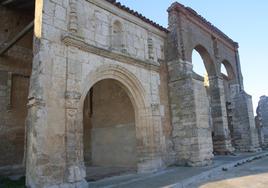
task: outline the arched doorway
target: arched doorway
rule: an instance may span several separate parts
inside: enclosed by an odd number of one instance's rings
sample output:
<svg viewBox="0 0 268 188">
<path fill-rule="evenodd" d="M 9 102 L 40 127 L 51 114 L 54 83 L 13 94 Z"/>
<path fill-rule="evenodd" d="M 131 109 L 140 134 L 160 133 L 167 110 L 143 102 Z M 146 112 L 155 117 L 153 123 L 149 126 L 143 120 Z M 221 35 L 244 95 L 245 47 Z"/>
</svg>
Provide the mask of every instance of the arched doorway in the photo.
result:
<svg viewBox="0 0 268 188">
<path fill-rule="evenodd" d="M 95 180 L 124 173 L 135 172 L 137 168 L 137 154 L 135 116 L 134 108 L 128 94 L 117 80 L 110 79 L 105 79 L 98 82 L 91 88 L 86 97 L 84 103 L 83 121 L 84 129 L 84 159 L 87 170 L 87 176 L 88 180 Z"/>
</svg>

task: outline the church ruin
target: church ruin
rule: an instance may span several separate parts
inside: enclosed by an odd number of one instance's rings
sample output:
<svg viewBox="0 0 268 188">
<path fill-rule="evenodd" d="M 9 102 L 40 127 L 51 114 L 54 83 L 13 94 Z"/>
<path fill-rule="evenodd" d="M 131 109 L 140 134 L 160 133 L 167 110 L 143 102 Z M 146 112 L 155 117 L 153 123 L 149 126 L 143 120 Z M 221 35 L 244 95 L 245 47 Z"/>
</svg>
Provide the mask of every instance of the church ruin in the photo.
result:
<svg viewBox="0 0 268 188">
<path fill-rule="evenodd" d="M 0 174 L 25 173 L 27 187 L 34 188 L 87 187 L 86 178 L 102 168 L 113 168 L 140 173 L 155 172 L 173 165 L 204 166 L 212 163 L 214 155 L 228 155 L 236 151 L 253 152 L 261 150 L 254 118 L 251 96 L 244 91 L 243 80 L 239 61 L 238 44 L 190 8 L 174 2 L 168 9 L 169 27 L 164 28 L 125 6 L 113 0 L 0 0 L 0 153 Z M 192 53 L 195 49 L 202 58 L 208 75 L 199 75 L 193 71 Z M 224 74 L 222 68 L 227 70 Z"/>
</svg>

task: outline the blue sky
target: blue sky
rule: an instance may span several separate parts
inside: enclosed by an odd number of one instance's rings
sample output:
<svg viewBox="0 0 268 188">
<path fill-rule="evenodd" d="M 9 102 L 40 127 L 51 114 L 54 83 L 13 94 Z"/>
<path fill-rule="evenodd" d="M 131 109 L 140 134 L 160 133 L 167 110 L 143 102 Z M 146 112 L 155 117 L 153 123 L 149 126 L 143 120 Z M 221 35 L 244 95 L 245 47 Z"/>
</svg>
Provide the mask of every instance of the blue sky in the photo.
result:
<svg viewBox="0 0 268 188">
<path fill-rule="evenodd" d="M 253 96 L 254 110 L 256 109 L 259 98 L 262 95 L 268 95 L 268 26 L 268 0 L 262 0 L 255 1 L 245 0 L 226 0 L 222 1 L 208 0 L 179 0 L 178 2 L 183 4 L 192 8 L 221 30 L 240 45 L 239 51 L 240 55 L 240 59 L 246 92 Z M 166 10 L 174 1 L 168 0 L 118 0 L 123 4 L 128 6 L 161 25 L 167 27 L 168 17 Z"/>
</svg>

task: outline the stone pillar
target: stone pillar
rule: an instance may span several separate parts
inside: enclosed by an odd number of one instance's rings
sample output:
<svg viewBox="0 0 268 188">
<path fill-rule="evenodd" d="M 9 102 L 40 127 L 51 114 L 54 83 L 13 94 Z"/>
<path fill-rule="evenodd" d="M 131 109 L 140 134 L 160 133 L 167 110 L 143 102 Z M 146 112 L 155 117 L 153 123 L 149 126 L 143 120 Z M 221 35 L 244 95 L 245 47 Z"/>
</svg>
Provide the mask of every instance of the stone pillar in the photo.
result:
<svg viewBox="0 0 268 188">
<path fill-rule="evenodd" d="M 259 135 L 261 143 L 263 148 L 268 148 L 268 98 L 267 96 L 264 96 L 260 97 L 260 100 L 258 104 L 257 113 L 257 117 L 256 117 L 259 124 Z"/>
<path fill-rule="evenodd" d="M 261 116 L 257 115 L 255 118 L 255 122 L 258 133 L 258 138 L 259 144 L 261 148 L 264 148 L 264 134 L 262 122 Z M 257 111 L 258 113 L 258 108 Z"/>
<path fill-rule="evenodd" d="M 230 132 L 228 126 L 227 114 L 226 109 L 226 104 L 225 100 L 224 91 L 223 79 L 218 77 L 219 76 L 210 76 L 209 79 L 210 86 L 209 87 L 209 91 L 211 99 L 210 104 L 211 102 L 211 110 L 212 122 L 214 131 L 213 140 L 213 144 L 214 152 L 218 154 L 228 154 L 233 152 L 234 150 L 231 143 Z"/>
<path fill-rule="evenodd" d="M 233 141 L 235 149 L 241 151 L 257 151 L 261 148 L 259 148 L 258 137 L 257 131 L 254 119 L 253 107 L 252 102 L 252 97 L 243 91 L 240 91 L 233 97 L 232 102 L 234 104 L 233 115 L 233 126 L 234 136 Z"/>
<path fill-rule="evenodd" d="M 35 18 L 34 35 L 32 72 L 30 84 L 29 95 L 27 125 L 27 148 L 26 171 L 26 185 L 30 188 L 55 188 L 64 187 L 68 188 L 75 187 L 87 187 L 84 178 L 83 164 L 81 162 L 82 153 L 77 153 L 77 147 L 81 147 L 80 140 L 76 140 L 81 134 L 79 127 L 75 128 L 74 114 L 76 113 L 76 102 L 79 96 L 70 89 L 71 85 L 67 87 L 67 74 L 65 74 L 67 67 L 67 59 L 65 55 L 65 49 L 61 44 L 61 39 L 62 33 L 66 32 L 65 28 L 60 29 L 55 26 L 59 18 L 55 16 L 55 11 L 51 7 L 57 6 L 56 11 L 67 11 L 66 3 L 62 3 L 62 7 L 54 2 L 43 0 L 37 0 L 35 3 Z M 73 134 L 74 130 L 77 134 Z M 73 159 L 77 156 L 77 160 Z M 65 19 L 64 17 L 59 19 Z"/>
<path fill-rule="evenodd" d="M 66 157 L 66 181 L 71 185 L 81 187 L 88 187 L 86 180 L 85 182 L 86 173 L 84 164 L 83 153 L 83 119 L 82 121 L 83 112 L 79 112 L 78 108 L 79 106 L 79 102 L 81 94 L 76 91 L 67 90 L 65 95 L 66 101 Z M 67 84 L 67 88 L 69 90 L 68 85 L 71 86 L 70 84 Z M 78 112 L 80 115 L 79 117 Z"/>
<path fill-rule="evenodd" d="M 211 131 L 209 127 L 209 111 L 208 107 L 200 108 L 200 102 L 208 98 L 201 97 L 206 94 L 205 88 L 202 83 L 201 88 L 192 77 L 192 64 L 181 60 L 176 61 L 172 61 L 168 63 L 168 69 L 170 78 L 169 81 L 169 92 L 171 108 L 172 124 L 173 129 L 172 132 L 172 138 L 176 155 L 176 162 L 181 165 L 200 166 L 210 164 L 213 157 L 212 150 L 212 144 Z"/>
</svg>

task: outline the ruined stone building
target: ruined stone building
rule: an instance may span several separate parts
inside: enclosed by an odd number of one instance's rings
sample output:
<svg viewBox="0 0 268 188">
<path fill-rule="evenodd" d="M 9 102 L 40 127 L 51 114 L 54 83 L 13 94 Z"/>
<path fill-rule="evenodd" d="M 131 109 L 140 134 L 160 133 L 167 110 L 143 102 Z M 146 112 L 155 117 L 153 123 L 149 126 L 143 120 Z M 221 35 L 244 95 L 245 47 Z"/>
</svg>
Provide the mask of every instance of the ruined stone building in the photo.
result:
<svg viewBox="0 0 268 188">
<path fill-rule="evenodd" d="M 230 154 L 235 151 L 256 151 L 260 148 L 254 117 L 251 97 L 244 90 L 238 51 L 239 45 L 193 10 L 178 3 L 172 4 L 168 9 L 169 27 L 165 28 L 160 26 L 134 11 L 113 0 L 0 0 L 0 141 L 0 173 L 25 173 L 27 186 L 32 188 L 87 187 L 86 178 L 103 167 L 115 167 L 133 170 L 138 173 L 153 172 L 175 165 L 202 166 L 212 164 L 214 155 Z M 202 58 L 207 72 L 207 78 L 193 72 L 192 51 L 197 51 Z M 227 69 L 225 74 L 221 73 L 222 68 Z"/>
<path fill-rule="evenodd" d="M 260 99 L 257 109 L 257 116 L 255 117 L 256 125 L 258 131 L 259 139 L 259 143 L 262 148 L 268 148 L 268 97 L 266 96 L 261 96 Z"/>
</svg>

